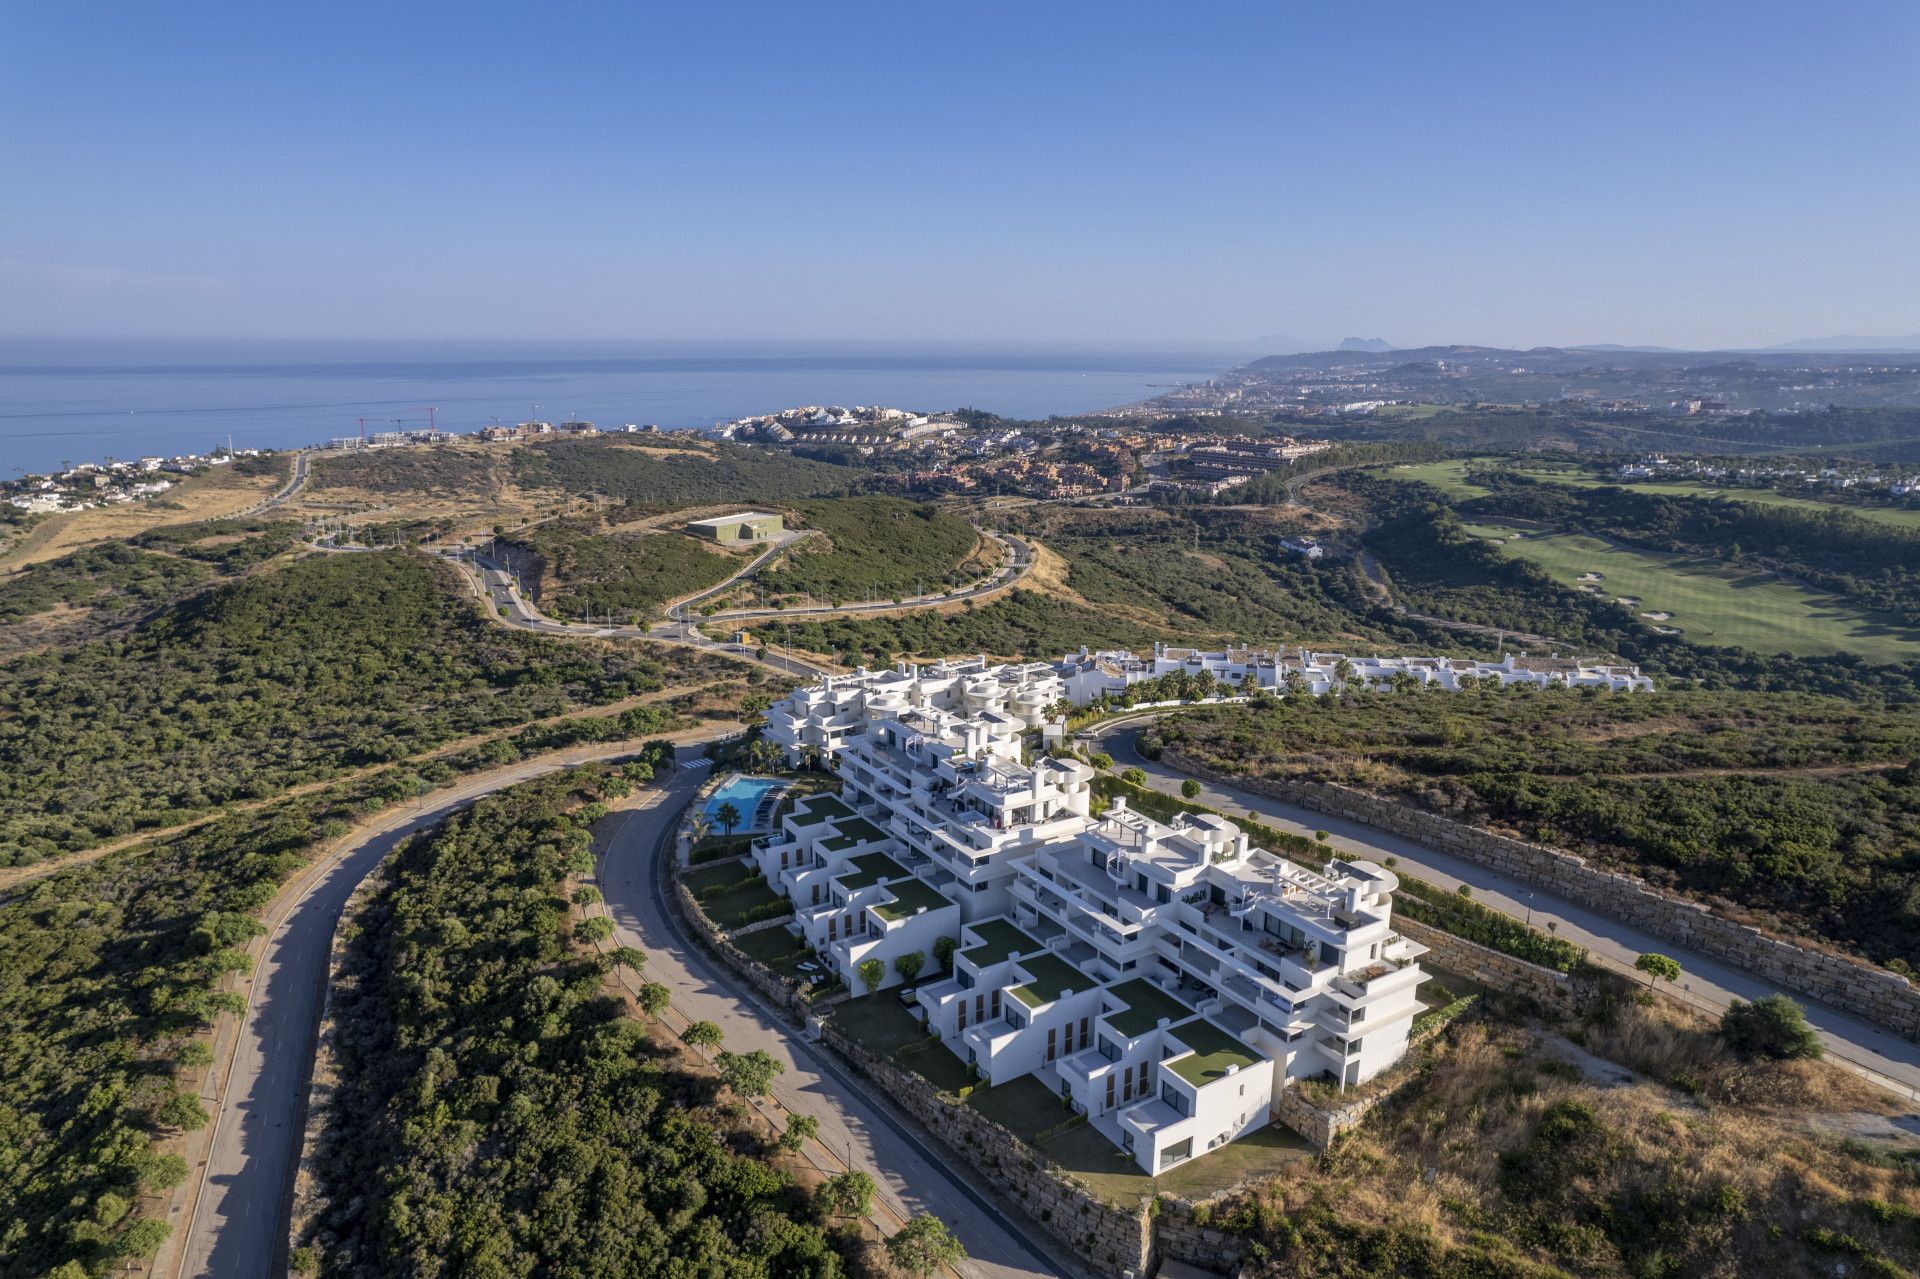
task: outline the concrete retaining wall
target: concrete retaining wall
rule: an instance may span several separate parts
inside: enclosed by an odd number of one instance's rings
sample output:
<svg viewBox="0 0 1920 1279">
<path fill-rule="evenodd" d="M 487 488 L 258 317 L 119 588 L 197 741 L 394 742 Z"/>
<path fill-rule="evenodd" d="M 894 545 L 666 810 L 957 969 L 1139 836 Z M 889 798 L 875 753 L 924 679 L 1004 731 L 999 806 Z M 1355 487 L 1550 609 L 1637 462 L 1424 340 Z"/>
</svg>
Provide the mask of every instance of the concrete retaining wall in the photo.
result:
<svg viewBox="0 0 1920 1279">
<path fill-rule="evenodd" d="M 1605 871 L 1564 850 L 1503 836 L 1350 787 L 1312 781 L 1253 779 L 1222 774 L 1169 746 L 1164 762 L 1205 780 L 1237 787 L 1385 831 L 1460 857 L 1589 908 L 1672 943 L 1716 956 L 1747 972 L 1821 1000 L 1910 1039 L 1920 1040 L 1920 992 L 1905 978 L 1870 964 L 1781 939 L 1717 915 L 1704 905 L 1658 890 L 1637 877 Z"/>
</svg>

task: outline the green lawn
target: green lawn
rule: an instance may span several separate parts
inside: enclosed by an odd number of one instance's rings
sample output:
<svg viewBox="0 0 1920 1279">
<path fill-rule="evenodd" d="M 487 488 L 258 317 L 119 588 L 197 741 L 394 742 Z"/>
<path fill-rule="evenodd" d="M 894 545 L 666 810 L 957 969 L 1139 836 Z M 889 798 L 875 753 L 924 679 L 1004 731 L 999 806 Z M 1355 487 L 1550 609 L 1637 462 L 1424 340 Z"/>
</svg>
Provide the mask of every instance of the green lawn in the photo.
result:
<svg viewBox="0 0 1920 1279">
<path fill-rule="evenodd" d="M 701 867 L 687 873 L 682 879 L 710 920 L 723 930 L 739 927 L 753 910 L 785 899 L 762 879 L 748 862 L 724 861 Z M 741 885 L 709 896 L 703 894 L 720 886 Z"/>
<path fill-rule="evenodd" d="M 1073 1112 L 1063 1108 L 1060 1098 L 1031 1075 L 1023 1075 L 1011 1080 L 979 1091 L 969 1097 L 967 1104 L 1031 1144 L 1038 1133 L 1066 1121 Z"/>
<path fill-rule="evenodd" d="M 1744 647 L 1757 652 L 1811 655 L 1849 651 L 1875 662 L 1904 662 L 1920 657 L 1920 631 L 1882 621 L 1834 597 L 1792 584 L 1764 572 L 1744 570 L 1712 560 L 1625 550 L 1584 535 L 1560 534 L 1507 540 L 1501 552 L 1526 558 L 1569 586 L 1591 585 L 1610 598 L 1631 597 L 1635 614 L 1666 613 L 1668 618 L 1642 617 L 1649 624 L 1676 628 L 1693 642 Z M 1584 583 L 1579 579 L 1586 573 L 1601 573 L 1601 581 Z"/>
<path fill-rule="evenodd" d="M 1202 1198 L 1253 1177 L 1274 1174 L 1290 1163 L 1316 1157 L 1308 1143 L 1276 1123 L 1152 1178 L 1137 1167 L 1132 1158 L 1089 1123 L 1079 1125 L 1041 1144 L 1041 1151 L 1085 1184 L 1096 1197 L 1129 1208 L 1160 1192 L 1191 1199 Z"/>
<path fill-rule="evenodd" d="M 1920 508 L 1863 506 L 1781 494 L 1772 490 L 1725 487 L 1684 481 L 1617 481 L 1572 469 L 1541 464 L 1520 464 L 1508 468 L 1535 479 L 1577 487 L 1619 487 L 1638 492 L 1687 497 L 1722 498 L 1763 505 L 1791 507 L 1821 513 L 1839 511 L 1902 529 L 1920 529 Z M 1440 490 L 1453 502 L 1484 496 L 1488 491 L 1465 480 L 1468 460 L 1456 459 L 1392 467 L 1394 478 L 1424 482 Z"/>
<path fill-rule="evenodd" d="M 833 1013 L 832 1020 L 837 1027 L 876 1055 L 889 1056 L 905 1045 L 926 1037 L 927 1033 L 909 1011 L 898 1002 L 896 988 L 847 1000 Z"/>
</svg>

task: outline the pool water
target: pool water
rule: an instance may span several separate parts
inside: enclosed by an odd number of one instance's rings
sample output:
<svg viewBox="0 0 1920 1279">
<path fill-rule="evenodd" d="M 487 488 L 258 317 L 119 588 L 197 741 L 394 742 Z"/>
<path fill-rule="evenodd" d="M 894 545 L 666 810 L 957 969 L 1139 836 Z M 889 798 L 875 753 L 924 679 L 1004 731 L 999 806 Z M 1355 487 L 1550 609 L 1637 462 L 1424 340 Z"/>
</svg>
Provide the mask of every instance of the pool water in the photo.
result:
<svg viewBox="0 0 1920 1279">
<path fill-rule="evenodd" d="M 741 815 L 741 823 L 735 828 L 737 833 L 760 829 L 770 824 L 773 805 L 771 801 L 785 788 L 786 782 L 770 778 L 736 775 L 728 780 L 707 799 L 703 812 L 718 831 L 720 824 L 716 814 L 721 805 L 731 802 Z M 767 805 L 764 816 L 760 812 L 763 802 Z"/>
</svg>

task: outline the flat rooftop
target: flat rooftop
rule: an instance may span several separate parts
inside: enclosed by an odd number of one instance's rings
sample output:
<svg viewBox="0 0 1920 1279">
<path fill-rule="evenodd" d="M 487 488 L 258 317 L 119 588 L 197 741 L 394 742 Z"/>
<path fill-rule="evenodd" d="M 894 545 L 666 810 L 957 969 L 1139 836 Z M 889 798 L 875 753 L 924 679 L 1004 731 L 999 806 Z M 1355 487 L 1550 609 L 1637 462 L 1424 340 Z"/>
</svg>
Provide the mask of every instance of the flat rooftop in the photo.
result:
<svg viewBox="0 0 1920 1279">
<path fill-rule="evenodd" d="M 1024 1005 L 1031 1008 L 1054 1002 L 1068 991 L 1091 989 L 1098 984 L 1094 978 L 1048 951 L 1019 961 L 1017 966 L 1031 975 L 1031 981 L 1011 989 L 1010 994 Z"/>
<path fill-rule="evenodd" d="M 872 909 L 883 918 L 892 921 L 909 917 L 918 913 L 924 907 L 927 911 L 936 910 L 952 904 L 948 898 L 936 888 L 917 878 L 908 878 L 886 884 L 886 889 L 894 895 L 894 901 L 875 904 Z"/>
<path fill-rule="evenodd" d="M 1195 1015 L 1194 1010 L 1153 983 L 1141 978 L 1136 978 L 1108 990 L 1107 994 L 1120 1001 L 1125 1006 L 1105 1015 L 1107 1022 L 1119 1033 L 1129 1039 L 1136 1038 L 1156 1028 L 1163 1017 L 1173 1024 Z"/>
<path fill-rule="evenodd" d="M 847 891 L 857 891 L 885 881 L 908 876 L 906 868 L 885 853 L 875 852 L 851 859 L 848 864 L 849 869 L 834 878 L 834 882 Z"/>
<path fill-rule="evenodd" d="M 781 517 L 771 513 L 750 511 L 730 515 L 708 518 L 689 522 L 687 527 L 718 527 L 744 521 L 769 519 Z"/>
<path fill-rule="evenodd" d="M 1003 917 L 969 925 L 980 943 L 960 953 L 961 957 L 977 967 L 985 968 L 1000 963 L 1017 955 L 1029 954 L 1042 950 L 1043 944 Z"/>
<path fill-rule="evenodd" d="M 840 852 L 861 844 L 881 841 L 887 838 L 887 834 L 864 818 L 856 817 L 835 823 L 836 835 L 820 841 L 820 846 L 832 852 Z"/>
<path fill-rule="evenodd" d="M 835 795 L 824 794 L 801 800 L 789 819 L 795 826 L 811 826 L 830 819 L 853 817 L 853 810 Z"/>
<path fill-rule="evenodd" d="M 1175 1028 L 1172 1033 L 1192 1050 L 1191 1054 L 1166 1063 L 1165 1068 L 1170 1069 L 1197 1088 L 1227 1076 L 1229 1067 L 1246 1069 L 1265 1059 L 1246 1044 L 1209 1020 L 1199 1019 Z"/>
</svg>

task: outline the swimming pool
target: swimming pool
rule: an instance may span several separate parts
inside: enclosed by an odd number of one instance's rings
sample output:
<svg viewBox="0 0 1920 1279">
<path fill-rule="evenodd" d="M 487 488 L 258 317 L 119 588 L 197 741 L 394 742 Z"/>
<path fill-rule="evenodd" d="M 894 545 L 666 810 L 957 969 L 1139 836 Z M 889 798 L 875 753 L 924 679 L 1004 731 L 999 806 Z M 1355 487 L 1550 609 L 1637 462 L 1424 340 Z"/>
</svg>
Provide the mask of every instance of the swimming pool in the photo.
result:
<svg viewBox="0 0 1920 1279">
<path fill-rule="evenodd" d="M 732 803 L 742 820 L 735 828 L 735 833 L 762 830 L 770 826 L 779 795 L 788 784 L 777 779 L 736 774 L 725 782 L 706 801 L 703 811 L 716 830 L 723 828 L 717 814 L 721 804 Z"/>
</svg>

